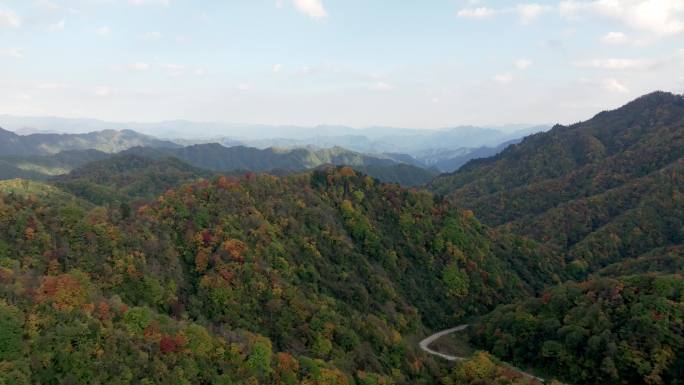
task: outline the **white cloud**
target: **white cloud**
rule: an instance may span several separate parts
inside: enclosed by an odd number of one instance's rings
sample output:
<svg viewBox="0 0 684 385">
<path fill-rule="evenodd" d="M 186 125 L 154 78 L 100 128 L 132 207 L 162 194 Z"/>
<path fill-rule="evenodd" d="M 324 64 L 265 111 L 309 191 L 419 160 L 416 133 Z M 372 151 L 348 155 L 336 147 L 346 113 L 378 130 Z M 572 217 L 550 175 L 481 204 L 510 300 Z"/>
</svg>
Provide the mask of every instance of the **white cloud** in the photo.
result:
<svg viewBox="0 0 684 385">
<path fill-rule="evenodd" d="M 327 17 L 327 12 L 322 4 L 321 0 L 293 0 L 294 7 L 300 11 L 307 15 L 311 18 L 316 19 L 323 19 Z"/>
<path fill-rule="evenodd" d="M 150 65 L 146 63 L 142 62 L 137 62 L 135 63 L 129 64 L 125 67 L 130 71 L 146 71 L 150 69 Z"/>
<path fill-rule="evenodd" d="M 14 95 L 14 97 L 13 98 L 17 100 L 27 101 L 32 99 L 31 95 L 30 95 L 26 93 L 21 93 Z"/>
<path fill-rule="evenodd" d="M 96 31 L 97 34 L 104 37 L 109 36 L 111 33 L 111 28 L 107 26 L 101 26 L 103 27 L 99 27 Z"/>
<path fill-rule="evenodd" d="M 136 6 L 149 5 L 154 5 L 169 6 L 170 4 L 170 0 L 129 0 L 129 4 Z"/>
<path fill-rule="evenodd" d="M 610 78 L 606 79 L 601 80 L 601 85 L 603 89 L 612 92 L 623 93 L 627 93 L 630 91 L 629 90 L 626 85 L 625 85 L 616 79 Z"/>
<path fill-rule="evenodd" d="M 49 27 L 48 25 L 48 30 L 52 32 L 56 32 L 63 31 L 65 28 L 65 20 L 63 19 L 58 22 L 50 25 Z"/>
<path fill-rule="evenodd" d="M 283 66 L 282 64 L 274 64 L 272 67 L 272 72 L 277 73 L 281 71 Z"/>
<path fill-rule="evenodd" d="M 372 84 L 370 88 L 373 90 L 382 91 L 388 91 L 394 89 L 394 86 L 388 83 L 380 81 L 377 82 Z"/>
<path fill-rule="evenodd" d="M 457 16 L 463 18 L 478 19 L 482 19 L 487 18 L 493 15 L 496 12 L 490 8 L 486 7 L 478 7 L 476 8 L 466 8 L 462 9 L 457 12 Z"/>
<path fill-rule="evenodd" d="M 0 49 L 0 56 L 2 56 L 11 57 L 17 59 L 23 59 L 24 55 L 22 51 L 21 50 L 14 48 L 10 48 L 12 49 Z"/>
<path fill-rule="evenodd" d="M 94 89 L 94 94 L 97 96 L 102 97 L 106 97 L 112 95 L 112 91 L 111 87 L 107 86 L 99 86 Z"/>
<path fill-rule="evenodd" d="M 278 8 L 283 8 L 284 6 L 284 0 L 276 0 L 275 5 Z"/>
<path fill-rule="evenodd" d="M 246 83 L 244 84 L 239 84 L 237 87 L 238 90 L 241 91 L 248 91 L 252 88 L 250 84 L 246 84 Z"/>
<path fill-rule="evenodd" d="M 594 15 L 615 20 L 632 28 L 661 36 L 673 35 L 684 32 L 684 1 L 680 0 L 591 0 L 587 1 L 571 0 L 564 0 L 559 3 L 559 10 L 562 16 L 573 17 L 580 15 Z"/>
<path fill-rule="evenodd" d="M 505 85 L 510 83 L 513 81 L 513 77 L 511 74 L 505 73 L 507 74 L 498 74 L 493 77 L 492 80 L 500 84 Z"/>
<path fill-rule="evenodd" d="M 530 67 L 533 63 L 532 61 L 525 59 L 519 59 L 514 63 L 516 68 L 520 70 L 524 70 Z"/>
<path fill-rule="evenodd" d="M 61 6 L 49 0 L 39 0 L 35 2 L 36 7 L 46 11 L 56 11 L 62 8 L 61 7 Z"/>
<path fill-rule="evenodd" d="M 654 62 L 642 59 L 606 58 L 608 59 L 594 59 L 572 62 L 573 66 L 583 68 L 590 68 L 610 70 L 626 70 L 643 69 L 651 67 L 655 64 Z"/>
<path fill-rule="evenodd" d="M 148 41 L 154 41 L 161 40 L 163 37 L 162 33 L 155 31 L 150 31 L 152 32 L 147 32 L 142 35 L 141 34 L 141 39 Z"/>
<path fill-rule="evenodd" d="M 162 67 L 166 69 L 169 76 L 177 77 L 180 76 L 184 74 L 186 70 L 186 66 L 177 64 L 163 64 Z"/>
<path fill-rule="evenodd" d="M 528 24 L 534 21 L 544 13 L 553 9 L 553 7 L 536 3 L 522 3 L 513 7 L 497 9 L 493 9 L 485 6 L 463 8 L 457 12 L 457 16 L 462 18 L 479 19 L 485 19 L 500 14 L 516 14 L 522 24 Z"/>
<path fill-rule="evenodd" d="M 54 83 L 50 82 L 48 83 L 42 83 L 38 84 L 35 88 L 41 90 L 49 90 L 62 89 L 66 89 L 70 86 L 64 83 Z"/>
<path fill-rule="evenodd" d="M 531 3 L 529 4 L 520 4 L 516 6 L 516 12 L 518 13 L 520 20 L 523 24 L 529 24 L 535 20 L 545 12 L 551 10 L 551 7 L 546 5 L 542 5 L 535 3 Z"/>
<path fill-rule="evenodd" d="M 611 44 L 615 45 L 620 44 L 624 44 L 628 42 L 627 36 L 624 33 L 620 32 L 610 32 L 605 35 L 601 37 L 601 41 L 606 44 Z"/>
<path fill-rule="evenodd" d="M 10 10 L 6 10 L 0 9 L 0 27 L 9 27 L 13 28 L 20 27 L 22 22 L 20 17 L 17 14 Z"/>
</svg>

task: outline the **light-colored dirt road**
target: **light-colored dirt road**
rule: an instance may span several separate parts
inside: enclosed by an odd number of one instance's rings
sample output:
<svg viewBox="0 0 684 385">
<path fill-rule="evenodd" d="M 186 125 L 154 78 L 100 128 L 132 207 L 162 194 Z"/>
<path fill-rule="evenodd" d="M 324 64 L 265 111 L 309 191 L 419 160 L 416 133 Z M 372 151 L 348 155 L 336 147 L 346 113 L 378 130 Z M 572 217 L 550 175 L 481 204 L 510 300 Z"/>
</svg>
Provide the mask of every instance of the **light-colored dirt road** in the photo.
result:
<svg viewBox="0 0 684 385">
<path fill-rule="evenodd" d="M 468 328 L 469 324 L 464 324 L 455 327 L 438 332 L 420 341 L 419 346 L 422 350 L 428 353 L 442 358 L 449 361 L 464 361 L 467 357 L 454 356 L 441 353 L 431 349 L 430 346 L 433 342 L 442 337 L 453 333 L 462 331 Z M 534 379 L 542 383 L 546 382 L 540 378 L 520 370 L 511 365 L 507 364 L 506 365 L 513 368 L 524 376 L 530 379 Z"/>
</svg>

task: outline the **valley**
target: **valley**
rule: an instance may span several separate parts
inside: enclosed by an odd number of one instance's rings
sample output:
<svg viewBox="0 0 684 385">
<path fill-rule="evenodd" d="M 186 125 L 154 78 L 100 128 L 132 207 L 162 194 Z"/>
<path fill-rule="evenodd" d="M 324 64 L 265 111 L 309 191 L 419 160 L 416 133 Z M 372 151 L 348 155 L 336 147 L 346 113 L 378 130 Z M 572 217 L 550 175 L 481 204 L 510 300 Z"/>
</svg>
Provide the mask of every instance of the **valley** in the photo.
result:
<svg viewBox="0 0 684 385">
<path fill-rule="evenodd" d="M 679 95 L 655 93 L 576 125 L 529 136 L 492 157 L 471 161 L 456 172 L 412 180 L 409 188 L 383 182 L 378 173 L 397 167 L 393 180 L 409 177 L 415 167 L 396 155 L 370 155 L 342 149 L 260 149 L 213 144 L 171 145 L 146 136 L 152 145 L 138 146 L 140 139 L 117 145 L 129 148 L 73 148 L 53 154 L 3 156 L 7 163 L 29 174 L 0 182 L 0 310 L 4 347 L 0 349 L 1 377 L 12 383 L 45 383 L 58 374 L 65 382 L 113 383 L 122 375 L 134 382 L 321 384 L 472 384 L 487 383 L 534 384 L 542 380 L 512 367 L 532 367 L 550 384 L 677 384 L 682 375 L 682 257 L 681 171 L 684 99 Z M 440 349 L 451 340 L 468 356 L 443 353 Z"/>
</svg>

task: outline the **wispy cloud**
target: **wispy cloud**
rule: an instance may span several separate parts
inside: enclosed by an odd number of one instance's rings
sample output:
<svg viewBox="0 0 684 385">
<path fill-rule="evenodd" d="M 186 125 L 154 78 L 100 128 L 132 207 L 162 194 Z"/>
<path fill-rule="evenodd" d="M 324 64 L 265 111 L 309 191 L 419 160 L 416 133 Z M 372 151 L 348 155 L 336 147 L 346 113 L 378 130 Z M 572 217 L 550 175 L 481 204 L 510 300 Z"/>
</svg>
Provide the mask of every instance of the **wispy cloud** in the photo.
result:
<svg viewBox="0 0 684 385">
<path fill-rule="evenodd" d="M 169 76 L 176 77 L 180 76 L 184 74 L 187 68 L 185 65 L 166 63 L 167 64 L 162 64 L 162 66 L 166 71 Z"/>
<path fill-rule="evenodd" d="M 503 74 L 498 74 L 494 76 L 493 76 L 492 80 L 496 82 L 497 83 L 504 85 L 509 84 L 513 81 L 513 77 L 510 73 L 507 73 Z"/>
<path fill-rule="evenodd" d="M 112 30 L 111 27 L 107 26 L 103 26 L 96 29 L 96 33 L 101 36 L 106 37 L 110 35 L 111 35 Z"/>
<path fill-rule="evenodd" d="M 645 69 L 653 66 L 657 64 L 652 61 L 643 59 L 608 58 L 603 59 L 597 59 L 583 60 L 572 62 L 573 66 L 583 68 L 590 68 L 610 70 L 622 70 Z"/>
<path fill-rule="evenodd" d="M 157 31 L 151 31 L 145 33 L 140 36 L 141 39 L 148 41 L 155 41 L 160 40 L 163 38 L 163 34 Z"/>
<path fill-rule="evenodd" d="M 21 26 L 22 22 L 21 18 L 13 11 L 5 9 L 0 9 L 0 28 L 4 27 L 11 28 L 16 28 Z"/>
<path fill-rule="evenodd" d="M 628 93 L 629 91 L 628 87 L 624 84 L 616 79 L 610 78 L 608 78 L 601 81 L 601 85 L 603 89 L 611 92 L 624 93 Z"/>
<path fill-rule="evenodd" d="M 373 90 L 380 91 L 387 91 L 392 90 L 396 87 L 386 82 L 382 81 L 379 81 L 374 83 L 369 87 Z"/>
<path fill-rule="evenodd" d="M 48 26 L 48 31 L 53 32 L 59 32 L 64 30 L 65 29 L 66 21 L 63 19 L 56 23 L 54 23 Z"/>
<path fill-rule="evenodd" d="M 35 6 L 40 9 L 46 11 L 57 11 L 61 9 L 62 7 L 58 4 L 52 1 L 48 0 L 38 0 L 35 2 Z"/>
<path fill-rule="evenodd" d="M 461 18 L 478 19 L 484 19 L 492 16 L 496 12 L 492 9 L 487 7 L 479 7 L 475 8 L 466 8 L 462 9 L 457 12 L 457 16 Z"/>
<path fill-rule="evenodd" d="M 530 60 L 526 59 L 519 59 L 515 61 L 515 67 L 520 70 L 524 70 L 529 68 L 534 63 Z"/>
<path fill-rule="evenodd" d="M 564 0 L 559 3 L 559 11 L 564 17 L 591 16 L 596 16 L 617 21 L 635 29 L 647 32 L 659 36 L 668 36 L 684 32 L 684 1 L 678 0 L 591 0 L 587 1 L 571 0 Z"/>
<path fill-rule="evenodd" d="M 47 82 L 49 83 L 41 83 L 35 86 L 36 89 L 43 90 L 49 90 L 66 89 L 71 87 L 68 84 L 64 83 Z"/>
<path fill-rule="evenodd" d="M 111 87 L 107 86 L 97 86 L 93 91 L 94 95 L 100 97 L 106 97 L 111 95 L 113 91 Z"/>
<path fill-rule="evenodd" d="M 624 44 L 628 42 L 628 38 L 627 37 L 624 33 L 620 32 L 608 32 L 608 33 L 601 37 L 601 41 L 605 44 L 611 44 L 613 45 Z"/>
<path fill-rule="evenodd" d="M 11 49 L 0 49 L 0 56 L 11 57 L 17 59 L 23 59 L 24 55 L 22 51 L 18 49 L 14 48 L 9 48 Z"/>
<path fill-rule="evenodd" d="M 150 5 L 169 6 L 170 4 L 170 0 L 129 0 L 129 4 L 136 6 Z"/>
<path fill-rule="evenodd" d="M 328 14 L 321 1 L 322 0 L 293 0 L 294 7 L 308 16 L 313 19 L 325 19 L 328 15 Z"/>
<path fill-rule="evenodd" d="M 521 23 L 528 24 L 534 21 L 538 18 L 544 13 L 549 11 L 553 9 L 553 7 L 547 5 L 543 5 L 535 3 L 530 3 L 528 4 L 518 4 L 515 9 L 519 17 Z"/>
</svg>

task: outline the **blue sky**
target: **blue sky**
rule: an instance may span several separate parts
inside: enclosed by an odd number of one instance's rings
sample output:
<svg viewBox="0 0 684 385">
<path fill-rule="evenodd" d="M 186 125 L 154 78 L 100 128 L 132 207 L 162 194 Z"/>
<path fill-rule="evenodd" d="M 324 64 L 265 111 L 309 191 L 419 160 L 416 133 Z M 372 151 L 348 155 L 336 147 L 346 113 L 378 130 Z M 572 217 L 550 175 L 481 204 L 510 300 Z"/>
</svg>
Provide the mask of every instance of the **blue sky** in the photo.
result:
<svg viewBox="0 0 684 385">
<path fill-rule="evenodd" d="M 568 123 L 587 118 L 601 110 L 615 107 L 644 93 L 659 89 L 682 93 L 684 89 L 684 0 L 571 0 L 535 2 L 475 0 L 0 0 L 0 113 L 95 118 L 120 121 L 149 121 L 177 119 L 250 123 L 314 125 L 318 124 L 379 125 L 432 128 L 463 124 Z"/>
</svg>

